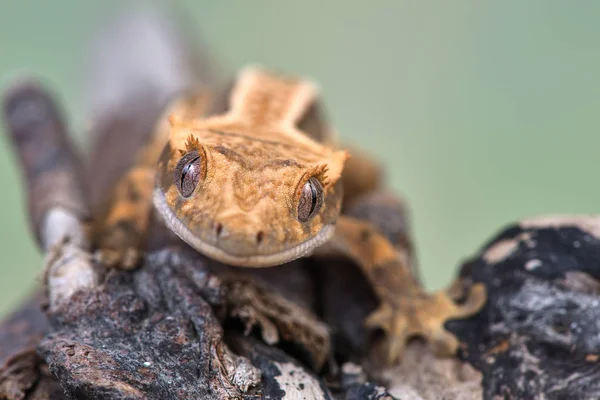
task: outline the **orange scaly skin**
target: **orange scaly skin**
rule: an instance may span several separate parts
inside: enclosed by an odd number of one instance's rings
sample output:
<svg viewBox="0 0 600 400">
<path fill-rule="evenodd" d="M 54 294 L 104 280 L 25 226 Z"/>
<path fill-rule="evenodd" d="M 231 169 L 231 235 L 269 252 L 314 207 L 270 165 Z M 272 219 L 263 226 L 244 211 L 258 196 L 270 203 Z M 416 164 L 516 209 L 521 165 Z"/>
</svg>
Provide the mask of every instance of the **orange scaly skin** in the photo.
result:
<svg viewBox="0 0 600 400">
<path fill-rule="evenodd" d="M 240 72 L 229 97 L 230 108 L 226 113 L 201 119 L 192 117 L 200 113 L 186 110 L 186 101 L 181 101 L 169 118 L 170 134 L 166 140 L 163 125 L 155 142 L 162 141 L 164 147 L 156 168 L 145 168 L 147 174 L 155 175 L 154 206 L 170 229 L 198 251 L 225 264 L 248 267 L 273 267 L 303 256 L 344 255 L 354 260 L 362 269 L 380 299 L 380 307 L 366 321 L 368 326 L 386 331 L 390 363 L 398 359 L 408 337 L 418 335 L 428 338 L 440 354 L 454 354 L 458 345 L 457 339 L 442 327 L 446 320 L 470 316 L 479 310 L 486 300 L 482 287 L 473 286 L 463 305 L 456 305 L 446 291 L 427 296 L 411 274 L 410 259 L 405 250 L 396 248 L 369 224 L 340 214 L 343 199 L 342 180 L 347 153 L 332 146 L 327 139 L 312 137 L 297 127 L 317 100 L 317 89 L 310 81 L 282 77 L 253 67 Z M 143 217 L 140 224 L 127 219 L 128 211 L 118 212 L 119 207 L 117 198 L 106 220 L 111 222 L 100 237 L 110 237 L 116 226 L 138 225 L 127 246 L 119 246 L 118 240 L 112 240 L 113 265 L 127 258 L 125 248 L 135 249 L 145 225 Z M 142 179 L 134 177 L 134 167 L 130 183 L 123 183 L 124 187 L 143 184 L 143 209 L 129 214 L 149 213 L 147 175 L 137 173 Z M 192 168 L 182 175 L 181 161 L 188 167 L 187 159 L 195 160 Z M 302 207 L 311 210 L 310 218 L 302 218 Z M 352 177 L 344 176 L 344 181 L 351 181 Z M 126 267 L 136 264 L 124 262 Z"/>
<path fill-rule="evenodd" d="M 99 254 L 100 261 L 109 266 L 117 266 L 124 269 L 132 269 L 138 265 L 150 221 L 152 205 L 152 194 L 154 189 L 156 177 L 156 164 L 160 154 L 169 138 L 170 128 L 167 117 L 173 113 L 188 118 L 197 118 L 204 114 L 209 100 L 209 95 L 204 92 L 195 92 L 179 98 L 170 105 L 155 128 L 150 141 L 137 156 L 133 166 L 129 170 L 117 183 L 110 198 L 109 207 L 94 228 L 94 235 L 96 247 L 100 249 Z"/>
<path fill-rule="evenodd" d="M 172 118 L 172 132 L 168 143 L 159 161 L 155 205 L 171 229 L 196 249 L 217 260 L 238 266 L 259 267 L 278 265 L 304 255 L 330 239 L 341 206 L 342 194 L 340 179 L 347 153 L 320 144 L 298 130 L 294 126 L 315 98 L 316 90 L 309 82 L 280 80 L 253 70 L 246 70 L 239 78 L 231 96 L 231 109 L 228 113 L 201 120 L 188 121 Z M 191 197 L 183 198 L 177 189 L 174 178 L 175 168 L 182 155 L 193 150 L 199 151 L 202 161 L 202 179 Z M 321 209 L 309 222 L 303 223 L 298 220 L 296 211 L 303 186 L 312 177 L 317 178 L 324 189 L 324 200 Z"/>
</svg>

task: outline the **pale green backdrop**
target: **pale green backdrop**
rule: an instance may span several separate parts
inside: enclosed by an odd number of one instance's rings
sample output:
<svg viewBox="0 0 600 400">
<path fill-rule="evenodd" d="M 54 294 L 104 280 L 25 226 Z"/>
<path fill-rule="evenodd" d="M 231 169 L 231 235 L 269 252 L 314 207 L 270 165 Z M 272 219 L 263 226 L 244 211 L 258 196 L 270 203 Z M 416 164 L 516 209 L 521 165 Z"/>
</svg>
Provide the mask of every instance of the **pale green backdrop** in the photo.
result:
<svg viewBox="0 0 600 400">
<path fill-rule="evenodd" d="M 489 1 L 467 0 L 445 1 L 369 1 L 331 0 L 211 1 L 188 0 L 181 2 L 222 61 L 232 70 L 250 61 L 316 77 L 321 83 L 331 115 L 342 136 L 377 155 L 388 166 L 389 184 L 407 197 L 412 205 L 419 255 L 428 287 L 438 288 L 448 284 L 459 263 L 506 223 L 531 215 L 551 213 L 592 213 L 600 211 L 600 186 L 598 182 L 600 139 L 600 2 L 533 0 Z M 47 79 L 60 94 L 75 125 L 81 122 L 77 76 L 81 53 L 88 28 L 106 8 L 120 2 L 71 0 L 0 0 L 0 82 L 3 86 L 18 73 L 29 72 Z M 40 279 L 41 259 L 26 228 L 23 199 L 15 162 L 5 140 L 0 140 L 0 313 L 12 306 Z"/>
</svg>

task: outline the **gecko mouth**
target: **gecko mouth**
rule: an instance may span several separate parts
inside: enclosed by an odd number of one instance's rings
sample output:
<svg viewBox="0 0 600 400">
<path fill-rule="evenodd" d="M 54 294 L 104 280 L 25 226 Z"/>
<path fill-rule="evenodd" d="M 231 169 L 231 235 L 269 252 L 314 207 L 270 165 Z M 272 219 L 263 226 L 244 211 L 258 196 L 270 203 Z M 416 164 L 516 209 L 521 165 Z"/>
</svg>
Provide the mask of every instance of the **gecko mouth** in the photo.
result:
<svg viewBox="0 0 600 400">
<path fill-rule="evenodd" d="M 167 204 L 165 195 L 160 189 L 155 188 L 153 198 L 155 207 L 159 212 L 168 228 L 181 238 L 184 241 L 199 252 L 213 259 L 223 263 L 235 266 L 256 267 L 268 267 L 280 265 L 285 263 L 305 256 L 309 256 L 314 250 L 325 243 L 332 237 L 335 228 L 334 224 L 330 224 L 323 227 L 319 233 L 312 238 L 300 243 L 293 247 L 276 253 L 268 254 L 259 254 L 243 256 L 228 253 L 219 247 L 208 243 L 204 241 L 190 231 L 189 228 L 178 219 Z"/>
</svg>

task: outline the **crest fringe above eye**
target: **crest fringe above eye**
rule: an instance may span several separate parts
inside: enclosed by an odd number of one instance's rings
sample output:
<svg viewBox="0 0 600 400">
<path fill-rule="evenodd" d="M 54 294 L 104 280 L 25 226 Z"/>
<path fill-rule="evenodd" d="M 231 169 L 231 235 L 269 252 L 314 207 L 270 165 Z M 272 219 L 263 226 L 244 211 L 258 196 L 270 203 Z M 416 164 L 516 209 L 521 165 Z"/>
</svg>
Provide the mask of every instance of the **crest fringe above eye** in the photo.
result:
<svg viewBox="0 0 600 400">
<path fill-rule="evenodd" d="M 329 169 L 327 165 L 326 164 L 322 164 L 317 166 L 311 171 L 310 176 L 314 177 L 320 181 L 323 186 L 323 187 L 327 187 L 332 183 L 328 181 L 327 173 Z"/>
<path fill-rule="evenodd" d="M 199 141 L 194 135 L 190 134 L 187 139 L 185 146 L 187 151 L 200 150 L 201 145 Z"/>
</svg>

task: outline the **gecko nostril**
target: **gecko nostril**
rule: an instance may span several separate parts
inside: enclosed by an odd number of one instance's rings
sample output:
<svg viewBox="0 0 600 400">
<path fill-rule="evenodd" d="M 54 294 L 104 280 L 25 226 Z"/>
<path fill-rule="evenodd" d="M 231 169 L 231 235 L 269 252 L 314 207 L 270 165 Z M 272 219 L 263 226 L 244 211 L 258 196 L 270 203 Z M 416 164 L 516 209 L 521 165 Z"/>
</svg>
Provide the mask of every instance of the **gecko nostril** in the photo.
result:
<svg viewBox="0 0 600 400">
<path fill-rule="evenodd" d="M 215 227 L 216 234 L 218 237 L 221 236 L 223 229 L 223 225 L 221 223 L 217 223 Z"/>
<path fill-rule="evenodd" d="M 259 245 L 261 244 L 264 238 L 264 233 L 263 231 L 259 231 L 256 236 L 256 240 Z"/>
</svg>

